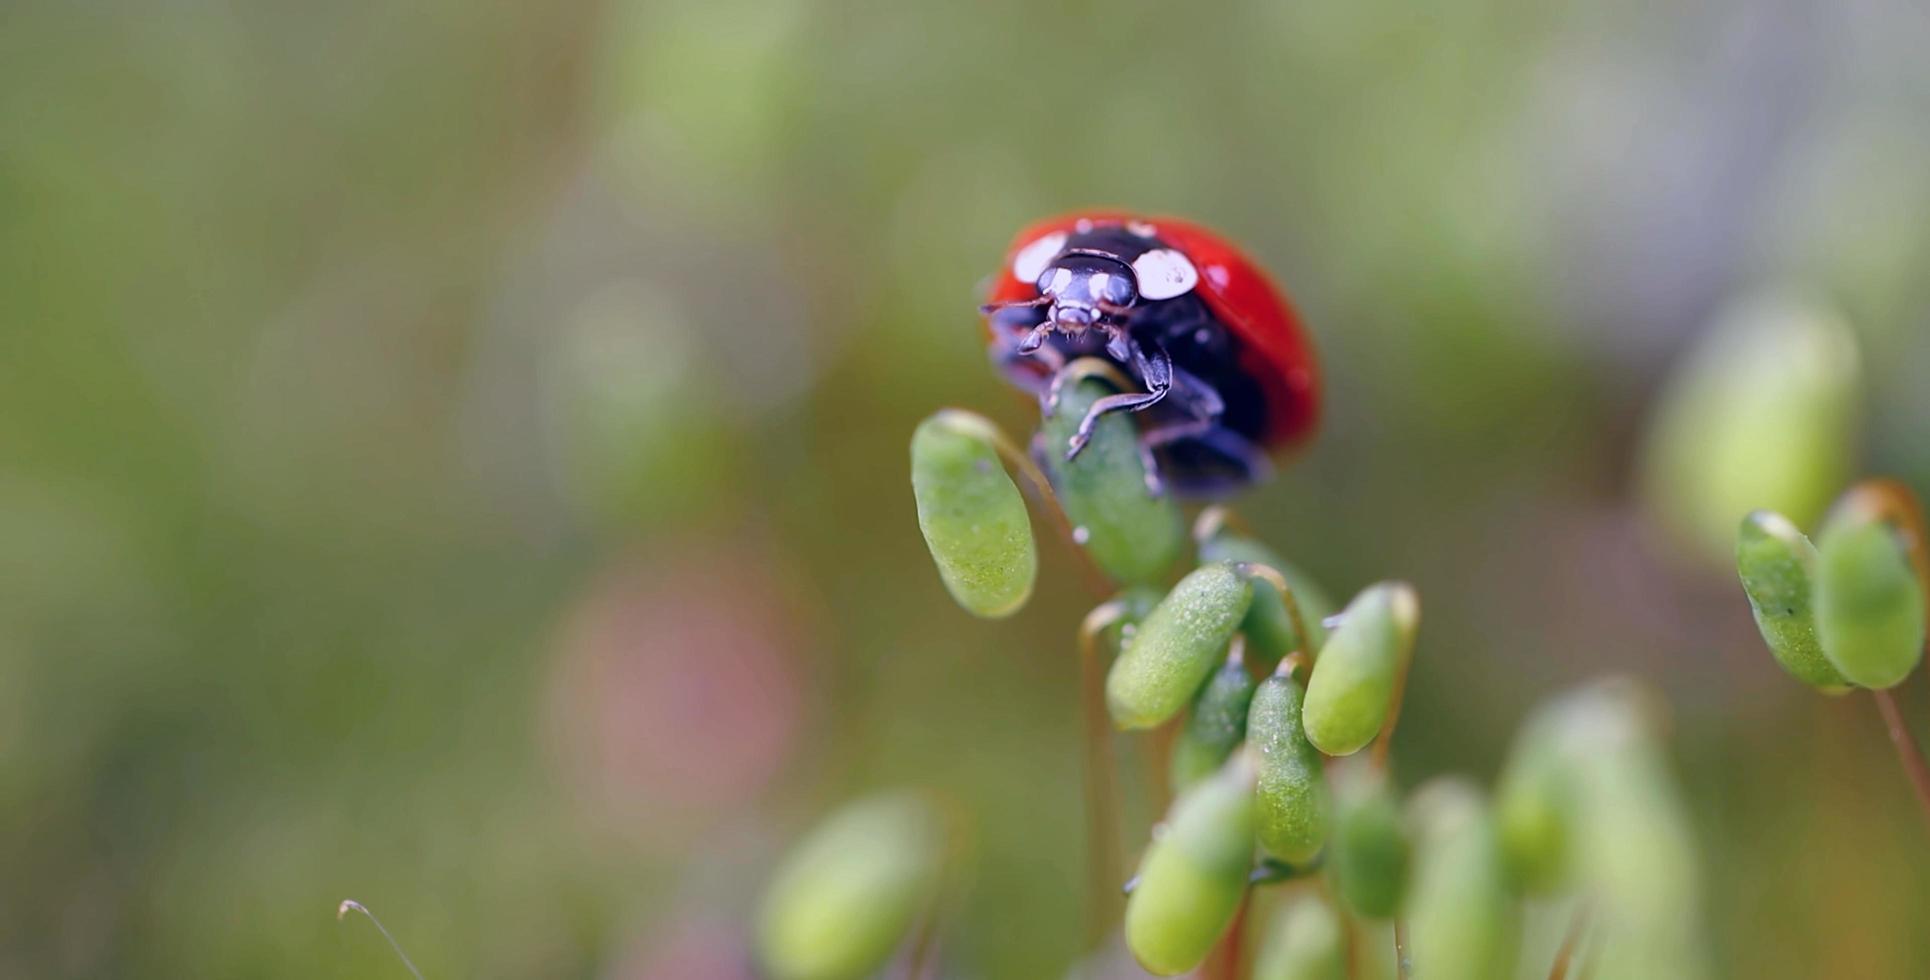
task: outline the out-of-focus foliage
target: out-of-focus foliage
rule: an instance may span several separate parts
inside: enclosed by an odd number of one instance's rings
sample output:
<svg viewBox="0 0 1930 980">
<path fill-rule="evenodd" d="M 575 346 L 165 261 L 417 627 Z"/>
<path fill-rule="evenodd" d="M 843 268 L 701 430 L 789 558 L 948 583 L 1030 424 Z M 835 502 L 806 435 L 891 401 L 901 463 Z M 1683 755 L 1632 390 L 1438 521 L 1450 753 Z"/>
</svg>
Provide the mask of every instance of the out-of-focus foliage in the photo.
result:
<svg viewBox="0 0 1930 980">
<path fill-rule="evenodd" d="M 1637 448 L 1661 381 L 1729 303 L 1772 283 L 1837 310 L 1862 349 L 1863 467 L 1930 487 L 1930 112 L 1930 28 L 1916 3 L 1715 0 L 1663 7 L 1527 1 L 1234 5 L 1180 18 L 1164 4 L 716 2 L 297 4 L 14 1 L 0 18 L 0 975 L 375 977 L 398 967 L 365 923 L 333 921 L 340 898 L 368 902 L 431 977 L 743 977 L 750 911 L 783 846 L 835 800 L 906 782 L 940 789 L 970 816 L 974 851 L 942 952 L 962 975 L 1054 976 L 1077 955 L 1081 864 L 1075 660 L 1061 626 L 1091 605 L 1065 552 L 1044 547 L 1032 613 L 994 626 L 960 613 L 927 567 L 904 485 L 904 435 L 938 404 L 968 404 L 1023 432 L 1036 418 L 986 367 L 973 290 L 1021 221 L 1087 203 L 1186 213 L 1245 243 L 1292 291 L 1323 352 L 1329 421 L 1313 448 L 1240 506 L 1259 536 L 1341 596 L 1396 574 L 1428 596 L 1429 620 L 1402 717 L 1401 783 L 1452 768 L 1487 773 L 1531 700 L 1608 668 L 1647 675 L 1671 690 L 1684 783 L 1710 874 L 1702 901 L 1724 976 L 1924 976 L 1930 859 L 1879 727 L 1851 701 L 1814 698 L 1765 658 L 1729 571 L 1665 562 L 1635 497 Z M 1559 940 L 1528 922 L 1525 960 Z"/>
</svg>

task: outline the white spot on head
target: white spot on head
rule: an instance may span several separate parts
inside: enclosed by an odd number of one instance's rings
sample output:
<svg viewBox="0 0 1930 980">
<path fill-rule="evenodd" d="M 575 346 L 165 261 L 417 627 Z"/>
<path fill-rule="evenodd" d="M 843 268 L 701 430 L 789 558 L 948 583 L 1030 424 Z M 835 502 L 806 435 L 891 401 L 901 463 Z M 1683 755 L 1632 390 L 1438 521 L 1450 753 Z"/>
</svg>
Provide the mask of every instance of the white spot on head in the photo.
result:
<svg viewBox="0 0 1930 980">
<path fill-rule="evenodd" d="M 1054 292 L 1063 291 L 1071 282 L 1072 274 L 1069 269 L 1061 267 L 1055 271 L 1055 274 L 1049 285 L 1050 290 Z"/>
<path fill-rule="evenodd" d="M 1034 283 L 1064 247 L 1067 235 L 1061 231 L 1045 236 L 1021 248 L 1014 256 L 1012 263 L 1012 272 L 1015 278 L 1026 283 Z"/>
<path fill-rule="evenodd" d="M 1109 274 L 1102 272 L 1096 272 L 1091 275 L 1088 288 L 1090 295 L 1096 298 L 1103 296 L 1105 287 L 1111 278 Z"/>
<path fill-rule="evenodd" d="M 1192 264 L 1183 254 L 1171 249 L 1154 249 L 1143 254 L 1133 262 L 1132 267 L 1138 281 L 1139 292 L 1142 298 L 1155 301 L 1177 297 L 1193 289 L 1198 283 L 1198 273 Z"/>
</svg>

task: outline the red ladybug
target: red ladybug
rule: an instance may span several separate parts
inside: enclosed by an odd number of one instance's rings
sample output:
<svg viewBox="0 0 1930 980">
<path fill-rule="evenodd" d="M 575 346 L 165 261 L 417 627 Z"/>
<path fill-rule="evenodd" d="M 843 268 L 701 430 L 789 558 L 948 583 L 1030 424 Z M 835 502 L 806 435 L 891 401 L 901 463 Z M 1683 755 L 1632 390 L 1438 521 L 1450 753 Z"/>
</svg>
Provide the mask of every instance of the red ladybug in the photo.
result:
<svg viewBox="0 0 1930 980">
<path fill-rule="evenodd" d="M 1211 496 L 1260 480 L 1269 472 L 1268 452 L 1302 442 L 1314 432 L 1319 414 L 1319 379 L 1313 352 L 1295 311 L 1266 274 L 1239 249 L 1200 225 L 1172 218 L 1144 218 L 1119 212 L 1081 212 L 1039 222 L 1017 235 L 981 312 L 986 314 L 993 358 L 1010 381 L 1039 395 L 1050 410 L 1066 365 L 1080 357 L 1101 357 L 1116 366 L 1141 389 L 1109 395 L 1094 404 L 1065 450 L 1069 460 L 1083 449 L 1100 417 L 1114 411 L 1144 412 L 1140 437 L 1156 492 L 1160 476 L 1183 496 Z"/>
</svg>

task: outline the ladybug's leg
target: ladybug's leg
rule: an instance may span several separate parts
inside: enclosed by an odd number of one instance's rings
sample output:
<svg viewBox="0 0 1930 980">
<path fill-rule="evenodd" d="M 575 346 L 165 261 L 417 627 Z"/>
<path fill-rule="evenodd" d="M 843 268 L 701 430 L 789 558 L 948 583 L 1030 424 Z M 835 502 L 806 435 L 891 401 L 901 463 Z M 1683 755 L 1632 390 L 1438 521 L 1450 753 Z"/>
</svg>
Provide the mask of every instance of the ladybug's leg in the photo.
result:
<svg viewBox="0 0 1930 980">
<path fill-rule="evenodd" d="M 1066 460 L 1074 459 L 1087 445 L 1098 422 L 1104 415 L 1117 411 L 1141 411 L 1163 401 L 1172 387 L 1173 369 L 1172 360 L 1162 345 L 1154 344 L 1149 355 L 1141 345 L 1134 344 L 1133 366 L 1147 390 L 1143 392 L 1120 393 L 1103 397 L 1093 402 L 1069 442 Z"/>
</svg>

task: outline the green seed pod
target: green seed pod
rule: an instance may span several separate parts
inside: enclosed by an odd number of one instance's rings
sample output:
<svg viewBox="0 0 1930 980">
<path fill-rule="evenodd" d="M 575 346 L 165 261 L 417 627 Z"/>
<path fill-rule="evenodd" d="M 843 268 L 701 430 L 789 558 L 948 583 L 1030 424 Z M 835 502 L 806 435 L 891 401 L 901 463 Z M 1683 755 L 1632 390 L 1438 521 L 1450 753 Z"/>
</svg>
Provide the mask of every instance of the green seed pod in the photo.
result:
<svg viewBox="0 0 1930 980">
<path fill-rule="evenodd" d="M 1825 656 L 1817 636 L 1812 610 L 1812 577 L 1817 559 L 1816 547 L 1785 517 L 1769 511 L 1755 511 L 1744 519 L 1739 533 L 1736 558 L 1740 579 L 1764 641 L 1783 668 L 1802 682 L 1829 693 L 1840 693 L 1849 689 L 1848 683 Z"/>
<path fill-rule="evenodd" d="M 1141 965 L 1154 975 L 1171 976 L 1193 969 L 1203 961 L 1229 927 L 1244 895 L 1253 861 L 1254 809 L 1254 774 L 1249 760 L 1237 756 L 1221 771 L 1178 797 L 1161 828 L 1157 828 L 1140 864 L 1137 883 L 1128 899 L 1123 930 L 1128 948 Z"/>
<path fill-rule="evenodd" d="M 1050 474 L 1061 507 L 1074 529 L 1074 537 L 1099 568 L 1119 583 L 1143 583 L 1158 579 L 1179 558 L 1185 538 L 1181 512 L 1169 494 L 1154 495 L 1148 491 L 1147 476 L 1138 446 L 1138 434 L 1129 412 L 1111 413 L 1100 420 L 1089 443 L 1072 462 L 1065 459 L 1069 441 L 1093 402 L 1113 392 L 1103 383 L 1091 378 L 1064 386 L 1054 411 L 1042 419 L 1038 453 Z"/>
<path fill-rule="evenodd" d="M 1196 695 L 1187 718 L 1174 741 L 1172 753 L 1172 783 L 1175 793 L 1180 792 L 1217 771 L 1246 735 L 1248 710 L 1256 685 L 1239 653 L 1234 653 L 1211 675 Z"/>
<path fill-rule="evenodd" d="M 1408 883 L 1411 848 L 1401 812 L 1383 774 L 1358 765 L 1349 767 L 1335 782 L 1337 803 L 1334 834 L 1329 850 L 1329 865 L 1341 899 L 1365 919 L 1387 919 L 1397 913 Z"/>
<path fill-rule="evenodd" d="M 1308 684 L 1305 708 L 1306 735 L 1321 752 L 1335 756 L 1349 755 L 1368 744 L 1382 728 L 1392 708 L 1396 687 L 1410 654 L 1419 615 L 1419 602 L 1412 588 L 1403 583 L 1379 583 L 1360 593 L 1347 608 L 1342 625 L 1335 630 L 1318 656 Z"/>
<path fill-rule="evenodd" d="M 1114 721 L 1123 729 L 1151 728 L 1165 722 L 1183 708 L 1222 656 L 1250 605 L 1252 590 L 1246 579 L 1225 563 L 1206 564 L 1184 577 L 1133 632 L 1121 655 L 1115 660 L 1107 679 L 1107 699 Z"/>
<path fill-rule="evenodd" d="M 1298 637 L 1284 600 L 1273 586 L 1263 580 L 1256 580 L 1254 601 L 1241 628 L 1248 641 L 1250 662 L 1262 670 L 1268 670 L 1283 657 L 1295 651 L 1304 651 L 1310 656 L 1318 652 L 1326 641 L 1327 633 L 1321 622 L 1336 610 L 1327 592 L 1303 571 L 1281 559 L 1277 553 L 1254 540 L 1220 532 L 1201 542 L 1198 551 L 1201 560 L 1266 565 L 1279 571 L 1294 592 L 1310 637 L 1304 642 Z"/>
<path fill-rule="evenodd" d="M 1267 853 L 1289 864 L 1304 864 L 1316 856 L 1327 839 L 1329 808 L 1320 755 L 1306 737 L 1302 723 L 1303 690 L 1284 670 L 1268 677 L 1254 694 L 1248 716 L 1247 740 L 1258 758 L 1257 800 L 1260 844 Z"/>
<path fill-rule="evenodd" d="M 1579 874 L 1598 909 L 1601 958 L 1595 974 L 1604 980 L 1641 980 L 1660 976 L 1688 980 L 1708 975 L 1708 961 L 1700 915 L 1702 898 L 1696 846 L 1687 813 L 1660 747 L 1645 735 L 1600 747 L 1576 767 L 1576 812 L 1580 815 L 1576 859 Z"/>
<path fill-rule="evenodd" d="M 1519 732 L 1497 782 L 1495 806 L 1496 820 L 1505 863 L 1516 889 L 1528 894 L 1547 894 L 1565 886 L 1569 877 L 1570 824 L 1573 820 L 1570 759 L 1565 756 L 1555 722 L 1548 709 L 1541 710 Z"/>
<path fill-rule="evenodd" d="M 1415 876 L 1407 912 L 1414 976 L 1435 980 L 1488 980 L 1515 975 L 1519 936 L 1518 911 L 1508 883 L 1492 818 L 1477 790 L 1458 784 L 1432 786 L 1416 794 L 1413 815 L 1418 834 Z"/>
<path fill-rule="evenodd" d="M 942 822 L 923 799 L 909 794 L 886 794 L 849 804 L 821 823 L 791 849 L 765 892 L 757 932 L 758 954 L 767 975 L 775 980 L 857 980 L 874 975 L 899 947 L 913 925 L 929 909 L 936 889 L 944 850 Z"/>
<path fill-rule="evenodd" d="M 1023 497 L 999 461 L 993 444 L 998 437 L 987 421 L 963 412 L 947 410 L 928 418 L 916 429 L 911 446 L 912 481 L 921 529 L 947 589 L 964 609 L 980 617 L 1008 616 L 1023 606 L 1031 594 L 1037 570 L 1036 548 Z"/>
<path fill-rule="evenodd" d="M 1925 614 L 1923 590 L 1891 527 L 1877 520 L 1845 514 L 1831 520 L 1820 535 L 1813 599 L 1816 628 L 1824 654 L 1841 675 L 1854 684 L 1873 689 L 1886 689 L 1902 682 L 1921 660 L 1925 639 Z"/>
<path fill-rule="evenodd" d="M 1736 516 L 1761 508 L 1774 509 L 1805 525 L 1818 519 L 1832 496 L 1850 477 L 1862 381 L 1855 333 L 1836 312 L 1796 296 L 1768 295 L 1748 298 L 1730 307 L 1675 371 L 1655 406 L 1641 452 L 1644 503 L 1684 547 L 1712 561 L 1725 560 L 1732 548 Z"/>
<path fill-rule="evenodd" d="M 1260 948 L 1252 974 L 1252 980 L 1344 980 L 1347 976 L 1345 931 L 1339 917 L 1327 903 L 1314 895 L 1303 895 L 1282 909 Z"/>
</svg>

